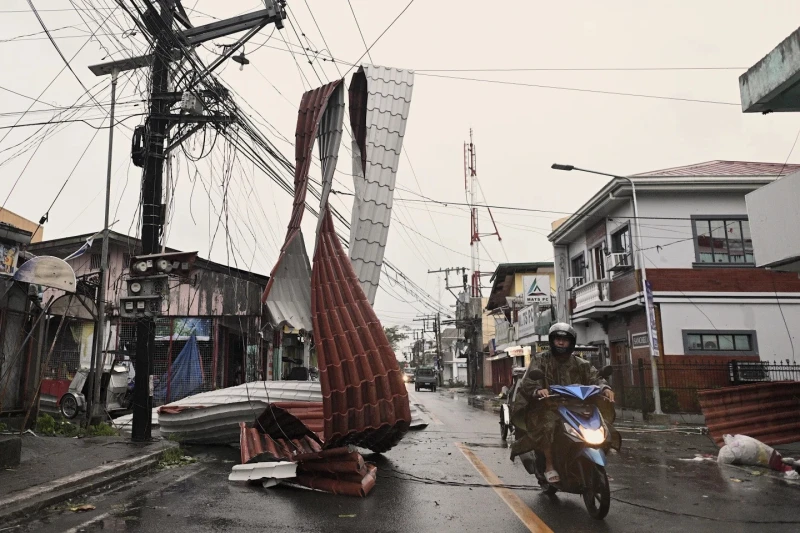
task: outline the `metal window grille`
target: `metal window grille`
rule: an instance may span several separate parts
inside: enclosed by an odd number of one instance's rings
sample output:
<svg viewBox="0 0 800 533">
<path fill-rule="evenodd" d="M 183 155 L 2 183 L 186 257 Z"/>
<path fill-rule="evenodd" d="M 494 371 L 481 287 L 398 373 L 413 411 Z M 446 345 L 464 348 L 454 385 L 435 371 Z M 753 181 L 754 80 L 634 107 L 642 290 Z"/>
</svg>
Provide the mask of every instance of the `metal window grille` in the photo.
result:
<svg viewBox="0 0 800 533">
<path fill-rule="evenodd" d="M 90 257 L 90 267 L 93 271 L 94 270 L 100 269 L 101 265 L 101 254 L 96 254 L 92 253 Z"/>
</svg>

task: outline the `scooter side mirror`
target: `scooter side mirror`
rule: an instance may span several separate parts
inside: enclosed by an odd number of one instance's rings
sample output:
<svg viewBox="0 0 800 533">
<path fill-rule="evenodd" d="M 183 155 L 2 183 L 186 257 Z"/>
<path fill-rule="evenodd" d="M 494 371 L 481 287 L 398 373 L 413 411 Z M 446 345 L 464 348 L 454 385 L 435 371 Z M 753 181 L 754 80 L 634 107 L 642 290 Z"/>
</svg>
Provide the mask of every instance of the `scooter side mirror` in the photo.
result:
<svg viewBox="0 0 800 533">
<path fill-rule="evenodd" d="M 614 369 L 611 365 L 607 365 L 601 370 L 600 375 L 603 379 L 610 377 L 613 373 Z"/>
<path fill-rule="evenodd" d="M 539 369 L 532 369 L 528 374 L 529 379 L 536 380 L 541 380 L 545 378 L 545 375 L 543 371 Z"/>
</svg>

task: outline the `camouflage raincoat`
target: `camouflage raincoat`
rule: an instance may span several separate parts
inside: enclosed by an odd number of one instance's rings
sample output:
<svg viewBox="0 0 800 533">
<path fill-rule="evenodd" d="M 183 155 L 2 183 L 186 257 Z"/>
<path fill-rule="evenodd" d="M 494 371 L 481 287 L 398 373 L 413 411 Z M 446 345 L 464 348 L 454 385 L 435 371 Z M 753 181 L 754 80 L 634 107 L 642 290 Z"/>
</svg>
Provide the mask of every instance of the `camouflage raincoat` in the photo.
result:
<svg viewBox="0 0 800 533">
<path fill-rule="evenodd" d="M 539 401 L 534 398 L 538 390 L 555 385 L 596 385 L 605 389 L 610 387 L 590 363 L 573 354 L 561 362 L 547 351 L 534 355 L 515 392 L 512 405 L 512 421 L 518 429 L 518 439 L 512 445 L 512 457 L 535 449 L 540 450 L 546 446 L 552 444 L 557 423 L 559 419 L 554 402 Z M 611 402 L 602 401 L 597 404 L 605 421 L 610 424 L 616 416 Z M 545 375 L 545 380 L 533 380 L 528 377 L 532 369 L 540 369 Z"/>
</svg>

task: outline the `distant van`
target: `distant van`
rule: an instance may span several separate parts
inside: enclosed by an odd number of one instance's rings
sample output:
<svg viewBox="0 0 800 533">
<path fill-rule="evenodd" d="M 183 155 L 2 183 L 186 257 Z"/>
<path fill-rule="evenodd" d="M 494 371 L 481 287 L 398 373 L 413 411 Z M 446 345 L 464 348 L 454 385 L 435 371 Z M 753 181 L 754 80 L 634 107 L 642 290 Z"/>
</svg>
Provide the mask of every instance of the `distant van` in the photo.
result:
<svg viewBox="0 0 800 533">
<path fill-rule="evenodd" d="M 427 388 L 434 392 L 436 391 L 437 385 L 437 379 L 435 370 L 431 367 L 420 367 L 416 369 L 415 378 L 415 390 L 418 391 L 422 388 Z"/>
</svg>

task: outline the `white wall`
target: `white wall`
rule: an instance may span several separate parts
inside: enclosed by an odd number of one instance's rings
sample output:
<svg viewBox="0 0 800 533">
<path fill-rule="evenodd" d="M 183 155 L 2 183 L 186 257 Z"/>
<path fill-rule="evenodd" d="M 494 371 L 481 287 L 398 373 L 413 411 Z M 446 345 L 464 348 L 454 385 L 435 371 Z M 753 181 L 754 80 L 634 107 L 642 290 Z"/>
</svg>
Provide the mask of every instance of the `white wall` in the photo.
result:
<svg viewBox="0 0 800 533">
<path fill-rule="evenodd" d="M 687 219 L 694 215 L 734 215 L 747 216 L 745 197 L 742 192 L 695 191 L 684 193 L 649 193 L 645 191 L 638 194 L 640 217 L 683 218 Z M 658 220 L 642 218 L 640 221 L 642 233 L 642 246 L 645 251 L 646 268 L 692 268 L 692 264 L 695 260 L 695 250 L 692 229 L 692 222 L 688 220 Z"/>
<path fill-rule="evenodd" d="M 593 320 L 590 320 L 586 322 L 573 324 L 573 326 L 577 334 L 577 344 L 584 345 L 593 342 L 607 342 L 607 335 L 603 330 L 601 325 Z"/>
<path fill-rule="evenodd" d="M 759 354 L 762 360 L 783 360 L 792 358 L 792 349 L 786 327 L 777 304 L 742 303 L 743 304 L 725 303 L 718 304 L 700 303 L 660 303 L 664 349 L 665 355 L 679 355 L 684 353 L 682 330 L 756 330 Z M 800 362 L 800 303 L 782 303 L 782 308 L 795 348 L 796 360 Z"/>
</svg>

